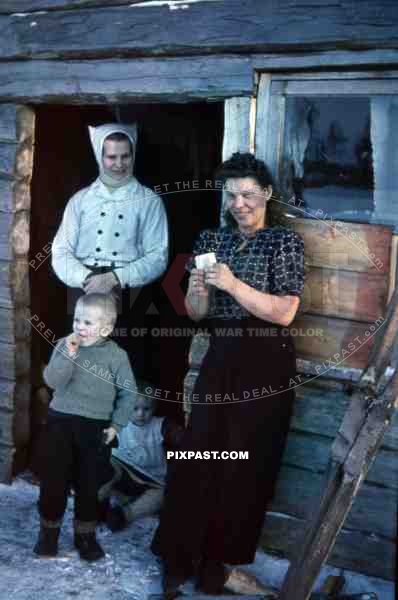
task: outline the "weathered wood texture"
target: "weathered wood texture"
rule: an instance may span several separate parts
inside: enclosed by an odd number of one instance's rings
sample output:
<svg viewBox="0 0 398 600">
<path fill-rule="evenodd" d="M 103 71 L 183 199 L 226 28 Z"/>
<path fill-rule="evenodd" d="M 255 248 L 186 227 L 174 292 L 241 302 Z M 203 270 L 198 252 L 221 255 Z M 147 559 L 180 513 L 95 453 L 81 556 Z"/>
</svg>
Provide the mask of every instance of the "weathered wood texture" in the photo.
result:
<svg viewBox="0 0 398 600">
<path fill-rule="evenodd" d="M 306 276 L 305 288 L 302 299 L 302 306 L 304 311 L 312 314 L 316 314 L 368 322 L 375 321 L 385 313 L 388 288 L 388 279 L 383 275 L 356 272 L 324 268 L 312 268 Z"/>
<path fill-rule="evenodd" d="M 12 465 L 14 453 L 13 445 L 4 444 L 0 442 L 0 482 L 10 482 L 11 478 L 12 470 Z"/>
<path fill-rule="evenodd" d="M 286 50 L 304 50 L 396 48 L 398 44 L 398 19 L 394 4 L 387 0 L 381 0 L 376 5 L 368 0 L 358 3 L 353 0 L 343 0 L 338 3 L 325 2 L 310 8 L 293 0 L 283 3 L 258 0 L 229 0 L 221 2 L 188 4 L 185 10 L 171 10 L 168 5 L 154 6 L 141 4 L 137 6 L 97 9 L 80 9 L 23 16 L 7 15 L 0 17 L 2 36 L 0 55 L 1 59 L 51 56 L 55 57 L 114 56 L 115 51 L 121 54 L 179 54 L 229 51 L 262 52 Z"/>
<path fill-rule="evenodd" d="M 224 120 L 224 132 L 222 156 L 222 160 L 227 160 L 235 152 L 249 152 L 250 148 L 250 117 L 251 97 L 233 98 L 225 101 Z"/>
<path fill-rule="evenodd" d="M 9 62 L 0 62 L 0 100 L 8 102 L 66 102 L 70 103 L 129 102 L 187 101 L 204 98 L 221 99 L 252 94 L 253 90 L 253 69 L 272 71 L 282 69 L 300 69 L 351 64 L 361 66 L 379 67 L 383 64 L 398 64 L 398 51 L 385 51 L 307 53 L 282 55 L 277 54 L 237 56 L 231 55 L 182 57 L 178 58 L 162 57 L 158 59 L 144 58 L 135 59 L 63 61 L 45 60 Z M 263 158 L 262 145 L 266 140 L 265 129 L 262 133 L 257 144 L 257 154 Z"/>
<path fill-rule="evenodd" d="M 306 314 L 296 318 L 291 329 L 293 334 L 297 333 L 294 338 L 298 356 L 318 362 L 320 366 L 319 374 L 324 372 L 324 366 L 364 368 L 367 364 L 371 347 L 374 340 L 372 336 L 383 323 L 383 318 L 377 326 L 349 320 Z"/>
<path fill-rule="evenodd" d="M 349 395 L 340 391 L 326 391 L 323 385 L 318 387 L 312 384 L 296 387 L 296 399 L 292 424 L 293 430 L 313 435 L 321 435 L 329 438 L 334 439 L 349 405 L 351 398 Z M 384 436 L 382 448 L 398 453 L 398 415 L 395 415 L 391 426 Z"/>
<path fill-rule="evenodd" d="M 112 7 L 142 3 L 148 0 L 68 0 L 2 0 L 0 8 L 0 14 L 12 14 L 24 12 L 32 12 L 46 10 L 46 11 L 61 10 L 74 10 L 78 8 L 89 8 Z"/>
<path fill-rule="evenodd" d="M 27 261 L 22 259 L 16 259 L 12 261 L 4 261 L 0 260 L 0 307 L 11 309 L 17 305 L 26 305 L 26 299 L 29 293 L 29 265 Z"/>
<path fill-rule="evenodd" d="M 232 57 L 184 57 L 178 58 L 115 60 L 67 62 L 47 61 L 0 63 L 0 97 L 6 101 L 28 101 L 55 102 L 71 97 L 73 102 L 83 103 L 149 101 L 186 101 L 204 98 L 221 99 L 233 96 L 250 95 L 253 89 L 251 57 Z"/>
<path fill-rule="evenodd" d="M 394 580 L 395 572 L 395 542 L 369 533 L 342 529 L 338 537 L 332 553 L 327 563 L 340 568 L 347 569 L 389 580 Z M 290 559 L 295 556 L 303 538 L 307 522 L 297 518 L 270 512 L 266 517 L 260 541 L 260 546 L 267 550 Z"/>
<path fill-rule="evenodd" d="M 390 254 L 392 233 L 390 228 L 379 225 L 375 225 L 352 223 L 345 223 L 328 219 L 322 220 L 323 212 L 318 219 L 293 219 L 292 226 L 303 237 L 306 250 L 306 260 L 309 267 L 324 267 L 364 273 L 389 274 Z"/>
<path fill-rule="evenodd" d="M 0 358 L 0 385 L 1 393 L 0 416 L 0 481 L 10 480 L 12 459 L 14 455 L 14 446 L 22 446 L 27 444 L 29 440 L 30 389 L 29 380 L 30 364 L 29 289 L 29 189 L 33 163 L 34 119 L 33 111 L 26 107 L 18 107 L 14 105 L 0 105 Z"/>
<path fill-rule="evenodd" d="M 342 384 L 327 385 L 328 382 L 306 383 L 303 376 L 303 385 L 296 387 L 296 400 L 287 447 L 283 459 L 283 465 L 275 499 L 271 509 L 274 513 L 266 518 L 261 544 L 265 550 L 275 551 L 289 558 L 293 555 L 313 507 L 321 493 L 326 464 L 329 458 L 331 446 L 351 400 L 350 396 L 344 393 Z M 328 562 L 333 565 L 389 579 L 393 579 L 395 546 L 393 538 L 397 497 L 398 415 L 385 435 L 381 450 L 367 476 L 366 483 L 356 502 L 346 529 L 340 534 L 334 551 Z M 207 348 L 207 336 L 197 336 L 190 352 L 190 363 L 198 367 Z M 185 393 L 191 391 L 198 371 L 192 368 L 188 373 L 185 382 Z"/>
<path fill-rule="evenodd" d="M 1 358 L 0 365 L 0 380 L 4 380 L 12 382 L 17 380 L 19 377 L 23 378 L 29 376 L 30 362 L 30 346 L 28 341 L 24 340 L 23 342 L 13 342 L 11 345 L 0 341 L 0 354 Z"/>
<path fill-rule="evenodd" d="M 304 240 L 308 271 L 299 316 L 294 320 L 293 328 L 298 329 L 299 333 L 295 339 L 298 357 L 321 362 L 332 360 L 335 366 L 361 368 L 366 366 L 376 332 L 383 326 L 388 292 L 390 256 L 392 233 L 390 229 L 382 226 L 323 220 L 319 219 L 297 219 L 292 222 L 294 229 L 301 234 Z M 316 334 L 308 335 L 311 330 Z"/>
</svg>

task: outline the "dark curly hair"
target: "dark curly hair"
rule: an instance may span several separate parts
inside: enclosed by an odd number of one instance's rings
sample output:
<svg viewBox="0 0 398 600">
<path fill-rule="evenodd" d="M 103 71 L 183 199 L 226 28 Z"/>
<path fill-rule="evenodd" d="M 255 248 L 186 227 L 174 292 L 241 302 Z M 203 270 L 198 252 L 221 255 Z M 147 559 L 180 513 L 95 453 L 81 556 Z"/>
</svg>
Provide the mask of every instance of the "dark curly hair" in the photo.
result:
<svg viewBox="0 0 398 600">
<path fill-rule="evenodd" d="M 256 159 L 254 154 L 235 152 L 229 160 L 223 162 L 217 169 L 215 174 L 215 178 L 217 182 L 221 181 L 224 186 L 226 179 L 250 177 L 256 180 L 262 189 L 272 185 L 273 191 L 271 199 L 268 203 L 266 214 L 266 225 L 286 224 L 286 219 L 277 200 L 279 196 L 276 192 L 272 176 L 270 170 L 262 160 Z M 230 212 L 226 210 L 224 214 L 225 221 L 229 227 L 236 228 L 237 224 Z"/>
<path fill-rule="evenodd" d="M 263 161 L 256 159 L 254 155 L 249 153 L 243 153 L 235 152 L 229 160 L 224 161 L 218 168 L 216 172 L 216 179 L 220 180 L 224 183 L 229 178 L 235 178 L 250 177 L 254 178 L 261 187 L 264 188 L 270 185 L 274 186 L 272 177 L 268 168 Z"/>
</svg>

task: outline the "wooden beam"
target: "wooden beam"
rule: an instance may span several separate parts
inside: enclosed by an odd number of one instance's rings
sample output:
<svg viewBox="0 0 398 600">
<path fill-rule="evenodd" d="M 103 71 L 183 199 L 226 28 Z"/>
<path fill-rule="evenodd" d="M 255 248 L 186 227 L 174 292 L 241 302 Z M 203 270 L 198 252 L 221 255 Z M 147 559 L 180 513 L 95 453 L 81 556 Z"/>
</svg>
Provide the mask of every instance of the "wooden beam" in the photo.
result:
<svg viewBox="0 0 398 600">
<path fill-rule="evenodd" d="M 398 394 L 398 372 L 395 372 L 380 396 L 374 396 L 368 391 L 360 388 L 350 405 L 332 448 L 332 458 L 329 469 L 329 477 L 318 509 L 306 532 L 305 538 L 300 545 L 300 555 L 296 556 L 290 566 L 280 593 L 280 600 L 308 599 L 316 578 L 324 562 L 327 558 L 346 519 L 348 524 L 358 506 L 358 500 L 365 487 L 361 486 L 382 442 L 384 434 L 390 424 Z M 392 535 L 395 536 L 395 522 Z M 396 497 L 393 502 L 396 506 Z"/>
<path fill-rule="evenodd" d="M 251 95 L 253 88 L 252 70 L 250 58 L 238 57 L 185 57 L 179 58 L 116 60 L 67 62 L 48 61 L 5 63 L 0 63 L 0 97 L 6 101 L 25 102 L 54 102 L 91 103 L 108 102 L 112 103 L 135 102 L 173 102 L 206 99 L 221 100 L 230 96 Z"/>
<path fill-rule="evenodd" d="M 13 445 L 0 443 L 0 482 L 5 483 L 11 483 L 12 466 L 14 451 Z"/>
<path fill-rule="evenodd" d="M 224 132 L 222 156 L 222 160 L 228 160 L 234 152 L 250 152 L 250 121 L 251 97 L 245 97 L 243 98 L 232 98 L 225 101 L 224 126 Z"/>
<path fill-rule="evenodd" d="M 319 507 L 321 498 L 324 488 L 325 478 L 323 474 L 284 465 L 278 477 L 275 495 L 269 508 L 275 512 L 291 515 L 298 518 L 307 519 L 309 523 Z M 397 502 L 397 493 L 396 489 L 364 483 L 359 491 L 354 503 L 345 523 L 346 527 L 355 531 L 363 531 L 376 534 L 392 540 L 396 538 L 396 525 L 394 519 Z"/>
<path fill-rule="evenodd" d="M 220 99 L 253 94 L 253 70 L 298 69 L 348 64 L 355 66 L 398 63 L 398 51 L 366 51 L 362 52 L 350 52 L 290 55 L 255 55 L 244 57 L 230 55 L 151 59 L 109 60 L 96 60 L 72 62 L 46 60 L 14 62 L 0 62 L 0 100 L 4 102 L 57 102 L 80 103 L 172 102 L 208 99 Z M 260 141 L 256 141 L 257 153 L 262 153 L 262 145 L 267 139 L 265 128 L 260 127 Z M 259 95 L 263 90 L 260 84 Z"/>
<path fill-rule="evenodd" d="M 321 435 L 306 435 L 301 432 L 295 431 L 291 431 L 289 435 L 287 445 L 283 459 L 283 464 L 287 466 L 306 470 L 316 473 L 325 473 L 330 456 L 330 448 L 332 439 Z M 397 453 L 389 450 L 381 449 L 378 454 L 374 463 L 368 473 L 366 480 L 367 482 L 393 489 L 398 490 L 398 466 Z M 294 489 L 296 487 L 292 477 L 291 485 Z"/>
<path fill-rule="evenodd" d="M 340 532 L 335 545 L 327 563 L 329 565 L 388 580 L 395 580 L 395 557 L 396 547 L 395 540 L 391 540 L 368 533 L 343 528 Z M 269 512 L 266 516 L 264 526 L 260 540 L 259 545 L 264 551 L 273 553 L 291 559 L 297 554 L 297 549 L 302 542 L 307 522 L 301 519 L 278 513 Z"/>
<path fill-rule="evenodd" d="M 62 0 L 2 0 L 0 8 L 0 14 L 31 13 L 45 10 L 46 11 L 72 10 L 86 8 L 90 8 L 111 7 L 128 5 L 142 3 L 149 0 Z"/>
<path fill-rule="evenodd" d="M 313 51 L 351 49 L 396 49 L 398 45 L 398 18 L 395 5 L 389 0 L 380 0 L 376 4 L 368 0 L 359 3 L 354 0 L 343 0 L 337 4 L 331 1 L 316 4 L 309 10 L 308 5 L 291 0 L 283 3 L 270 0 L 225 0 L 217 2 L 187 3 L 185 10 L 171 10 L 169 5 L 138 4 L 127 7 L 111 7 L 100 10 L 78 9 L 71 11 L 52 11 L 23 16 L 7 15 L 0 16 L 0 29 L 2 33 L 0 56 L 2 60 L 46 57 L 63 58 L 102 57 L 118 55 L 168 55 L 223 52 Z"/>
</svg>

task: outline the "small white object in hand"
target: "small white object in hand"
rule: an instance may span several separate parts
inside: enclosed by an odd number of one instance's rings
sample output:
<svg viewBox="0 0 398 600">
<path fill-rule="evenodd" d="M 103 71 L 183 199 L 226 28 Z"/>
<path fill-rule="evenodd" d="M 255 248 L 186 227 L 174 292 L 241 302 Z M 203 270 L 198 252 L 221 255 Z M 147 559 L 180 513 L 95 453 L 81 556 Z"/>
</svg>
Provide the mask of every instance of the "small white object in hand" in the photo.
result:
<svg viewBox="0 0 398 600">
<path fill-rule="evenodd" d="M 208 268 L 217 263 L 217 261 L 216 256 L 214 252 L 198 255 L 195 258 L 195 262 L 196 268 L 200 270 L 204 270 Z"/>
</svg>

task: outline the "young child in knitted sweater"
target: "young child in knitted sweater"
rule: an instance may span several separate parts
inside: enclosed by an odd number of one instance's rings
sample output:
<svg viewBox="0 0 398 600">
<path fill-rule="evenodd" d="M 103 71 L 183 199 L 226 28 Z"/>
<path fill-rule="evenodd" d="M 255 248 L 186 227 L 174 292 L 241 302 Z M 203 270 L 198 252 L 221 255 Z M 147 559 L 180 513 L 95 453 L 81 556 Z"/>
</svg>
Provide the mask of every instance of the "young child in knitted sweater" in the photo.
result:
<svg viewBox="0 0 398 600">
<path fill-rule="evenodd" d="M 113 329 L 117 314 L 115 303 L 111 296 L 93 293 L 80 297 L 75 306 L 73 333 L 59 341 L 44 372 L 45 381 L 55 391 L 49 410 L 46 435 L 46 454 L 39 499 L 40 531 L 34 551 L 38 556 L 56 556 L 58 549 L 58 540 L 63 516 L 66 508 L 69 489 L 72 484 L 75 492 L 74 513 L 74 543 L 82 559 L 97 560 L 105 555 L 96 539 L 98 475 L 101 462 L 110 455 L 110 444 L 118 432 L 128 423 L 136 388 L 135 381 L 126 352 L 108 337 Z"/>
</svg>

